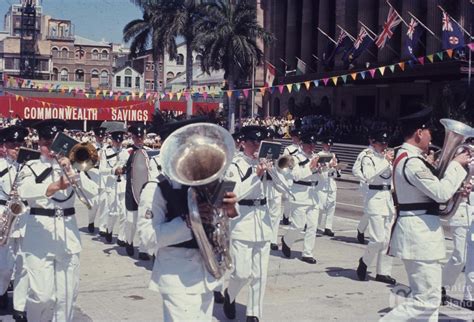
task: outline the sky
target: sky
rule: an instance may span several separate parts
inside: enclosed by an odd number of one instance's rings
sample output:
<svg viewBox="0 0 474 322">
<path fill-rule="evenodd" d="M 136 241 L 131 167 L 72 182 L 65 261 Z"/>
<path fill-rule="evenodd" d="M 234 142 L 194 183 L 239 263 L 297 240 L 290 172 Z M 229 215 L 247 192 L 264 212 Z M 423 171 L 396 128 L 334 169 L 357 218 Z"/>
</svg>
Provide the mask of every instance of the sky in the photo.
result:
<svg viewBox="0 0 474 322">
<path fill-rule="evenodd" d="M 99 41 L 103 39 L 108 42 L 122 43 L 122 31 L 124 26 L 130 21 L 142 17 L 140 10 L 128 0 L 42 0 L 43 14 L 49 15 L 54 18 L 71 20 L 74 25 L 76 35 Z M 3 29 L 4 23 L 4 16 L 11 4 L 15 4 L 20 3 L 20 0 L 0 0 L 0 15 L 1 23 L 0 28 Z"/>
</svg>

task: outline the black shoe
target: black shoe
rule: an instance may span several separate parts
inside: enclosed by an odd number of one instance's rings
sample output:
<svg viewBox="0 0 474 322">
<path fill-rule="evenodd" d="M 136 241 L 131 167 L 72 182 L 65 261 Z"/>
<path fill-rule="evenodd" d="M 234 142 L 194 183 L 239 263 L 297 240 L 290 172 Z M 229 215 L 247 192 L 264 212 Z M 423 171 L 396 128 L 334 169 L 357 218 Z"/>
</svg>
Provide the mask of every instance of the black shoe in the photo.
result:
<svg viewBox="0 0 474 322">
<path fill-rule="evenodd" d="M 447 295 L 445 287 L 442 287 L 441 290 L 441 305 L 443 306 L 447 305 Z"/>
<path fill-rule="evenodd" d="M 94 233 L 95 228 L 94 223 L 90 223 L 88 226 L 88 232 L 90 233 Z"/>
<path fill-rule="evenodd" d="M 230 298 L 226 288 L 224 295 L 224 300 L 223 309 L 225 316 L 229 319 L 235 319 L 236 313 L 235 300 L 232 302 L 230 302 Z"/>
<path fill-rule="evenodd" d="M 474 301 L 468 300 L 463 300 L 462 303 L 462 307 L 468 309 L 472 311 L 474 311 Z"/>
<path fill-rule="evenodd" d="M 281 225 L 290 225 L 290 223 L 289 218 L 285 217 L 283 217 L 283 218 L 280 222 Z"/>
<path fill-rule="evenodd" d="M 284 239 L 284 237 L 283 236 L 281 240 L 282 244 L 282 252 L 285 257 L 290 258 L 291 256 L 291 250 L 285 242 Z"/>
<path fill-rule="evenodd" d="M 259 322 L 259 319 L 257 317 L 253 316 L 247 316 L 246 318 L 246 322 Z"/>
<path fill-rule="evenodd" d="M 109 232 L 107 229 L 107 231 L 104 237 L 105 237 L 105 239 L 108 243 L 112 243 L 112 232 Z"/>
<path fill-rule="evenodd" d="M 389 275 L 381 275 L 377 274 L 375 280 L 376 281 L 392 285 L 394 285 L 396 284 L 396 280 Z"/>
<path fill-rule="evenodd" d="M 358 279 L 362 281 L 365 281 L 367 277 L 367 266 L 363 261 L 362 256 L 359 260 L 359 265 L 356 271 L 357 273 Z"/>
<path fill-rule="evenodd" d="M 146 253 L 143 252 L 139 252 L 138 257 L 141 260 L 147 261 L 150 260 L 150 256 Z"/>
<path fill-rule="evenodd" d="M 119 239 L 117 239 L 116 244 L 121 247 L 125 247 L 126 245 L 127 244 L 123 241 Z"/>
<path fill-rule="evenodd" d="M 8 308 L 9 300 L 8 295 L 8 291 L 7 291 L 2 295 L 0 297 L 0 310 L 6 310 Z"/>
<path fill-rule="evenodd" d="M 99 231 L 99 236 L 104 237 L 105 237 L 106 233 L 105 231 Z"/>
<path fill-rule="evenodd" d="M 323 234 L 328 236 L 333 237 L 335 235 L 333 231 L 330 229 L 325 229 Z"/>
<path fill-rule="evenodd" d="M 271 243 L 270 248 L 275 251 L 279 249 L 277 244 L 273 243 Z"/>
<path fill-rule="evenodd" d="M 18 322 L 27 322 L 27 313 L 23 311 L 19 311 L 13 310 L 12 316 L 15 321 Z"/>
<path fill-rule="evenodd" d="M 305 256 L 301 257 L 301 261 L 303 261 L 310 264 L 315 264 L 317 263 L 316 259 L 315 259 L 312 257 L 303 257 Z"/>
<path fill-rule="evenodd" d="M 125 245 L 127 255 L 131 257 L 135 256 L 134 255 L 134 250 L 133 243 L 131 244 L 126 243 L 126 247 Z"/>
<path fill-rule="evenodd" d="M 220 304 L 224 303 L 225 299 L 221 292 L 215 291 L 214 292 L 214 303 Z"/>
<path fill-rule="evenodd" d="M 365 237 L 363 231 L 362 233 L 357 230 L 357 239 L 360 244 L 365 244 Z"/>
</svg>

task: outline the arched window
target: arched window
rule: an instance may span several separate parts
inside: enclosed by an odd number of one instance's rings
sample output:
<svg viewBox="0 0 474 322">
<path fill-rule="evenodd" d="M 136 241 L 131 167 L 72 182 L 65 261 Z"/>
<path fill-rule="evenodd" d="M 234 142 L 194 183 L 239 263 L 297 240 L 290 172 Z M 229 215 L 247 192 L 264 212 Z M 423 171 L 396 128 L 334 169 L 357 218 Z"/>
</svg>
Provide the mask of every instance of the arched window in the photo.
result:
<svg viewBox="0 0 474 322">
<path fill-rule="evenodd" d="M 125 75 L 132 75 L 132 70 L 130 69 L 126 69 L 124 72 Z"/>
<path fill-rule="evenodd" d="M 62 81 L 68 81 L 68 71 L 67 69 L 63 69 L 61 70 L 60 79 Z"/>
<path fill-rule="evenodd" d="M 202 55 L 198 54 L 199 55 L 196 55 L 195 61 L 198 62 L 200 62 L 202 59 Z"/>
<path fill-rule="evenodd" d="M 85 55 L 85 51 L 81 48 L 80 48 L 75 51 L 75 55 L 76 59 L 82 60 L 83 59 Z"/>
<path fill-rule="evenodd" d="M 80 82 L 84 81 L 84 71 L 82 69 L 78 69 L 77 71 L 76 69 L 75 76 L 75 80 Z"/>
<path fill-rule="evenodd" d="M 166 76 L 167 80 L 167 81 L 174 78 L 175 76 L 173 72 L 168 72 Z"/>
<path fill-rule="evenodd" d="M 56 81 L 58 80 L 59 70 L 57 68 L 53 68 L 52 73 L 52 80 Z"/>
<path fill-rule="evenodd" d="M 105 70 L 101 72 L 100 77 L 100 85 L 108 85 L 109 81 L 109 76 L 108 71 Z"/>
<path fill-rule="evenodd" d="M 99 78 L 99 72 L 96 70 L 92 70 L 91 73 L 91 78 Z"/>
<path fill-rule="evenodd" d="M 108 60 L 109 58 L 109 54 L 107 50 L 102 50 L 101 55 L 101 59 L 104 60 Z"/>
<path fill-rule="evenodd" d="M 67 48 L 63 48 L 61 51 L 61 57 L 64 58 L 68 58 L 69 52 Z"/>
<path fill-rule="evenodd" d="M 179 65 L 184 65 L 184 55 L 180 54 L 179 53 L 176 59 L 176 64 Z"/>
<path fill-rule="evenodd" d="M 51 51 L 52 51 L 52 56 L 53 58 L 57 58 L 59 57 L 59 53 L 58 48 L 54 47 L 53 47 Z"/>
<path fill-rule="evenodd" d="M 97 49 L 93 49 L 95 50 L 92 50 L 92 59 L 94 60 L 98 60 L 99 58 L 99 51 Z"/>
</svg>

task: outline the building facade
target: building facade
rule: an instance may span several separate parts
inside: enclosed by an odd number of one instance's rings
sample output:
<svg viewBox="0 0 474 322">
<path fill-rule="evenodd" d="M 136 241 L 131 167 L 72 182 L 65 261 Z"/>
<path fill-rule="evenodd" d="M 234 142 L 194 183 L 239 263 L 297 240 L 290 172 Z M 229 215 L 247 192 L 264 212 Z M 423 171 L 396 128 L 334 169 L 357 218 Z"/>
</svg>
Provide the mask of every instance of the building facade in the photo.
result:
<svg viewBox="0 0 474 322">
<path fill-rule="evenodd" d="M 114 80 L 113 79 L 112 89 L 115 93 L 119 91 L 123 93 L 128 92 L 144 92 L 145 86 L 144 78 L 142 74 L 130 67 L 126 66 L 116 71 L 113 76 Z"/>
<path fill-rule="evenodd" d="M 407 27 L 403 22 L 393 30 L 393 35 L 380 51 L 373 43 L 351 66 L 345 66 L 340 56 L 336 56 L 333 63 L 329 65 L 322 63 L 330 43 L 328 36 L 336 41 L 342 28 L 356 39 L 362 24 L 375 34 L 379 34 L 382 30 L 390 8 L 386 0 L 267 0 L 261 3 L 264 11 L 264 27 L 275 34 L 276 41 L 265 48 L 266 59 L 276 67 L 277 73 L 274 84 L 288 84 L 326 78 L 334 76 L 410 60 L 410 56 L 402 54 L 402 48 L 407 36 Z M 417 63 L 407 71 L 369 80 L 349 81 L 344 85 L 312 87 L 307 91 L 303 86 L 300 91 L 289 93 L 286 89 L 281 95 L 278 90 L 265 96 L 265 113 L 272 115 L 284 115 L 288 112 L 295 114 L 322 114 L 329 113 L 340 116 L 373 116 L 383 118 L 395 118 L 410 112 L 407 107 L 413 100 L 420 100 L 434 105 L 440 98 L 440 94 L 449 88 L 453 91 L 466 87 L 467 72 L 465 68 L 468 62 L 465 56 L 455 60 L 441 61 L 422 65 Z M 391 4 L 408 23 L 411 18 L 410 13 L 414 15 L 433 32 L 434 36 L 425 31 L 420 40 L 422 44 L 414 54 L 418 57 L 437 53 L 441 51 L 442 25 L 442 12 L 437 6 L 441 6 L 468 31 L 472 23 L 472 2 L 468 0 L 390 0 Z M 298 59 L 306 64 L 306 73 L 297 76 L 286 72 L 297 69 Z M 327 36 L 317 29 L 320 28 Z"/>
</svg>

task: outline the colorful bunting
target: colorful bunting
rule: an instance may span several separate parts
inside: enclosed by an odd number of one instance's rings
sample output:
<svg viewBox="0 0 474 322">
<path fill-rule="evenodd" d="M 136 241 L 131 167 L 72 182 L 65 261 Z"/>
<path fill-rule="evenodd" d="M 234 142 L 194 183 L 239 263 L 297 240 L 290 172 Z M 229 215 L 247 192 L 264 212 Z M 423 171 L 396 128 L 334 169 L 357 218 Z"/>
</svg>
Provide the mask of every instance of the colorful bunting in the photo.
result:
<svg viewBox="0 0 474 322">
<path fill-rule="evenodd" d="M 292 84 L 286 84 L 286 86 L 288 90 L 289 93 L 293 92 L 292 91 Z"/>
<path fill-rule="evenodd" d="M 434 59 L 434 55 L 432 54 L 430 55 L 428 55 L 426 56 L 428 60 L 432 63 L 433 63 Z"/>
<path fill-rule="evenodd" d="M 418 57 L 417 60 L 421 63 L 419 64 L 424 65 L 424 58 L 426 57 Z"/>
<path fill-rule="evenodd" d="M 436 54 L 441 61 L 443 60 L 443 52 L 440 52 L 436 53 Z"/>
<path fill-rule="evenodd" d="M 343 83 L 346 83 L 347 79 L 347 76 L 349 75 L 342 75 L 341 77 L 343 81 Z"/>
<path fill-rule="evenodd" d="M 282 94 L 284 89 L 284 85 L 278 85 L 278 87 L 280 94 Z"/>
<path fill-rule="evenodd" d="M 327 78 L 326 78 L 323 78 L 323 82 L 326 87 L 329 79 Z"/>
<path fill-rule="evenodd" d="M 313 83 L 315 87 L 318 87 L 319 85 L 319 80 L 313 80 Z"/>
<path fill-rule="evenodd" d="M 309 90 L 311 82 L 310 81 L 305 81 L 304 83 L 307 91 L 308 90 Z"/>
<path fill-rule="evenodd" d="M 403 72 L 405 69 L 405 62 L 399 62 L 398 65 L 401 69 Z"/>
<path fill-rule="evenodd" d="M 243 93 L 245 98 L 247 98 L 248 97 L 249 89 L 243 89 Z"/>
<path fill-rule="evenodd" d="M 372 78 L 374 78 L 374 77 L 376 70 L 374 67 L 373 69 L 369 69 L 369 72 Z"/>
<path fill-rule="evenodd" d="M 356 80 L 357 74 L 358 73 L 351 73 L 351 76 L 353 80 Z"/>
<path fill-rule="evenodd" d="M 385 71 L 386 66 L 381 66 L 383 67 L 379 67 L 378 69 L 381 75 L 383 76 Z"/>
<path fill-rule="evenodd" d="M 336 84 L 337 86 L 338 77 L 336 76 L 331 78 L 335 86 Z"/>
<path fill-rule="evenodd" d="M 450 49 L 446 50 L 446 51 L 449 58 L 452 58 L 453 53 L 453 49 Z"/>
<path fill-rule="evenodd" d="M 393 64 L 389 66 L 390 71 L 393 73 L 395 69 L 395 65 Z"/>
</svg>

